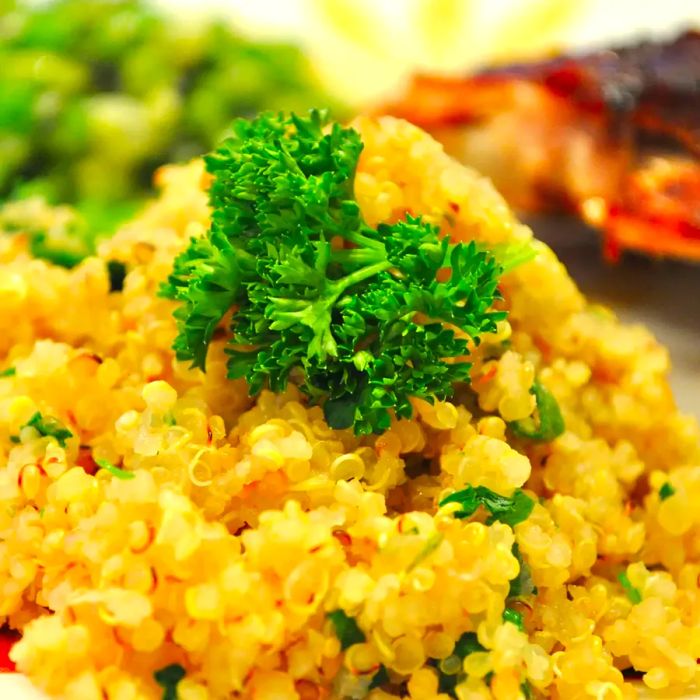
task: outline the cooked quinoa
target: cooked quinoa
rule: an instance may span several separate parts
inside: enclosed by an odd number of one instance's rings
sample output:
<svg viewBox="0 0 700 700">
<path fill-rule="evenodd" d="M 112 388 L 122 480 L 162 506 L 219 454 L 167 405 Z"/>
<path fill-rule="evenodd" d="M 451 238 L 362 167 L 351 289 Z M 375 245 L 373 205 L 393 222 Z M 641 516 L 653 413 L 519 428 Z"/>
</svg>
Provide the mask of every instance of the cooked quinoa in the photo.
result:
<svg viewBox="0 0 700 700">
<path fill-rule="evenodd" d="M 171 347 L 176 331 L 172 302 L 156 295 L 178 252 L 208 228 L 207 177 L 200 161 L 158 171 L 159 198 L 72 271 L 30 257 L 26 236 L 0 234 L 0 534 L 0 620 L 23 633 L 11 656 L 37 686 L 67 700 L 203 699 L 316 700 L 327 698 L 502 700 L 531 697 L 621 699 L 637 693 L 622 670 L 636 669 L 650 688 L 671 690 L 695 684 L 700 647 L 700 434 L 695 421 L 678 413 L 667 382 L 668 354 L 643 327 L 622 326 L 610 311 L 588 303 L 549 248 L 535 241 L 537 257 L 501 278 L 506 319 L 472 351 L 472 383 L 451 402 L 414 402 L 414 418 L 395 421 L 383 435 L 358 437 L 350 430 L 331 430 L 298 389 L 250 398 L 245 383 L 226 379 L 224 338 L 214 337 L 205 374 L 176 361 Z M 405 121 L 360 119 L 353 123 L 365 142 L 354 190 L 369 225 L 421 213 L 455 240 L 475 239 L 491 244 L 532 239 L 488 181 L 447 157 L 438 143 Z M 509 496 L 522 487 L 536 502 L 530 516 L 513 528 L 480 512 L 460 520 L 442 498 L 471 484 Z M 515 438 L 507 424 L 533 416 L 535 378 L 557 399 L 566 432 L 549 442 Z M 511 582 L 520 577 L 527 590 L 513 599 Z M 123 290 L 108 274 L 124 265 Z M 56 434 L 53 418 L 72 435 Z"/>
</svg>

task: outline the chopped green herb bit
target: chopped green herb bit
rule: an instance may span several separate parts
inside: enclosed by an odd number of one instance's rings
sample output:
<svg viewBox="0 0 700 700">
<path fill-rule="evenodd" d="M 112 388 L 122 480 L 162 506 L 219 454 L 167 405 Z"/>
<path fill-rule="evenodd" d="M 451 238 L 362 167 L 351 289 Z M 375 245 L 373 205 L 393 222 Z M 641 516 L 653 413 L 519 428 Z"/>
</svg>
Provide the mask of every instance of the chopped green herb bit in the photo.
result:
<svg viewBox="0 0 700 700">
<path fill-rule="evenodd" d="M 95 461 L 99 468 L 107 471 L 117 478 L 124 480 L 133 479 L 135 476 L 135 472 L 127 471 L 116 466 L 107 460 L 98 458 Z"/>
<path fill-rule="evenodd" d="M 521 683 L 521 690 L 526 700 L 530 700 L 533 696 L 532 687 L 530 683 L 526 680 Z"/>
<path fill-rule="evenodd" d="M 675 488 L 672 486 L 670 482 L 665 482 L 659 490 L 659 497 L 661 501 L 665 500 L 670 497 L 674 495 L 676 492 Z"/>
<path fill-rule="evenodd" d="M 390 681 L 390 678 L 388 673 L 386 667 L 382 664 L 379 669 L 372 678 L 372 679 L 369 685 L 368 690 L 372 690 L 380 687 Z"/>
<path fill-rule="evenodd" d="M 503 622 L 509 622 L 515 625 L 519 630 L 524 631 L 525 628 L 522 614 L 518 611 L 512 608 L 506 608 L 503 613 Z"/>
<path fill-rule="evenodd" d="M 519 550 L 519 546 L 515 543 L 512 549 L 513 554 L 519 562 L 520 568 L 518 575 L 511 580 L 508 598 L 512 599 L 526 597 L 538 593 L 537 588 L 534 584 L 529 566 L 524 560 Z"/>
<path fill-rule="evenodd" d="M 179 683 L 186 675 L 186 671 L 182 665 L 175 663 L 154 672 L 154 679 L 163 689 L 162 700 L 177 700 L 177 687 Z"/>
<path fill-rule="evenodd" d="M 533 255 L 519 247 L 513 253 L 499 248 L 497 257 L 472 242 L 451 243 L 434 224 L 415 217 L 372 228 L 364 220 L 354 194 L 354 177 L 363 146 L 359 133 L 336 124 L 327 129 L 327 113 L 313 110 L 308 117 L 266 113 L 252 120 L 236 120 L 231 135 L 205 161 L 213 179 L 209 194 L 214 216 L 207 236 L 195 239 L 177 259 L 161 295 L 181 302 L 175 313 L 179 331 L 174 346 L 178 358 L 204 370 L 212 334 L 228 311 L 234 307 L 228 351 L 228 377 L 246 379 L 252 396 L 267 388 L 282 392 L 292 377 L 313 401 L 322 405 L 327 423 L 334 429 L 353 428 L 356 434 L 381 433 L 389 427 L 393 415 L 405 419 L 413 414 L 411 397 L 432 401 L 452 397 L 455 382 L 469 382 L 468 339 L 458 336 L 451 327 L 460 328 L 476 343 L 481 335 L 494 330 L 507 313 L 492 310 L 503 268 L 499 256 L 509 267 Z M 453 271 L 446 280 L 437 277 L 444 268 Z"/>
<path fill-rule="evenodd" d="M 414 568 L 436 550 L 444 539 L 443 533 L 435 532 L 428 537 L 424 546 L 406 570 L 410 571 Z"/>
<path fill-rule="evenodd" d="M 9 438 L 11 443 L 16 444 L 20 444 L 21 441 L 19 436 L 17 435 L 10 435 L 10 437 Z"/>
<path fill-rule="evenodd" d="M 482 651 L 485 649 L 478 640 L 476 633 L 472 632 L 468 632 L 461 635 L 461 636 L 457 642 L 452 654 L 457 656 L 462 660 L 472 653 L 478 651 Z"/>
<path fill-rule="evenodd" d="M 73 433 L 69 430 L 57 419 L 51 416 L 44 417 L 40 412 L 36 412 L 23 427 L 30 426 L 37 430 L 42 436 L 52 437 L 57 440 L 61 447 L 65 447 L 67 438 L 73 437 Z"/>
<path fill-rule="evenodd" d="M 109 260 L 107 263 L 107 268 L 110 284 L 110 293 L 119 292 L 123 291 L 124 282 L 126 275 L 126 267 L 123 262 L 116 260 Z"/>
<path fill-rule="evenodd" d="M 628 598 L 635 605 L 642 602 L 642 596 L 640 590 L 633 586 L 626 572 L 623 571 L 618 574 L 618 579 Z"/>
<path fill-rule="evenodd" d="M 341 644 L 341 649 L 345 650 L 352 645 L 364 642 L 366 638 L 365 635 L 359 627 L 355 619 L 349 616 L 342 610 L 339 609 L 328 613 L 327 616 L 333 624 L 336 635 Z"/>
<path fill-rule="evenodd" d="M 9 367 L 4 370 L 0 371 L 0 378 L 3 377 L 8 377 L 15 376 L 16 374 L 16 368 L 12 367 Z"/>
<path fill-rule="evenodd" d="M 548 389 L 538 381 L 534 381 L 530 392 L 535 395 L 539 424 L 531 417 L 518 421 L 514 421 L 509 424 L 513 432 L 517 436 L 534 440 L 548 442 L 553 440 L 565 431 L 565 423 L 557 401 Z"/>
<path fill-rule="evenodd" d="M 73 250 L 64 243 L 55 243 L 42 231 L 34 231 L 30 239 L 30 250 L 33 257 L 46 260 L 56 265 L 70 269 L 76 266 L 87 256 L 87 251 L 80 249 Z"/>
<path fill-rule="evenodd" d="M 481 505 L 491 514 L 487 521 L 488 525 L 497 520 L 512 527 L 528 518 L 534 507 L 534 500 L 518 488 L 511 497 L 504 497 L 483 486 L 469 486 L 448 496 L 438 503 L 441 507 L 450 503 L 459 503 L 461 507 L 460 511 L 455 512 L 455 518 L 466 518 L 471 517 Z"/>
</svg>

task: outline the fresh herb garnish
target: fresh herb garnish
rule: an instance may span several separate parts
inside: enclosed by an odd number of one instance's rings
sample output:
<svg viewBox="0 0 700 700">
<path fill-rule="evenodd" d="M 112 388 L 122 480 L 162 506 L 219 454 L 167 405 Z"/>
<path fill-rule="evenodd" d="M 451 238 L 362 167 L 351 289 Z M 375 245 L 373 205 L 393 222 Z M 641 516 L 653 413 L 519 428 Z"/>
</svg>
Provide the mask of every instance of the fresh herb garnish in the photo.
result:
<svg viewBox="0 0 700 700">
<path fill-rule="evenodd" d="M 626 572 L 623 571 L 618 574 L 618 579 L 628 598 L 633 604 L 638 604 L 642 602 L 642 596 L 640 591 L 631 582 Z"/>
<path fill-rule="evenodd" d="M 109 260 L 107 263 L 107 268 L 110 284 L 110 293 L 119 292 L 123 290 L 124 281 L 126 276 L 126 266 L 123 262 L 116 260 Z"/>
<path fill-rule="evenodd" d="M 524 560 L 520 552 L 518 544 L 514 543 L 511 551 L 518 561 L 520 568 L 517 576 L 511 580 L 508 598 L 511 599 L 526 597 L 538 593 L 537 588 L 534 584 L 529 566 Z"/>
<path fill-rule="evenodd" d="M 472 632 L 468 632 L 461 635 L 454 648 L 453 653 L 461 659 L 463 659 L 470 654 L 477 651 L 482 651 L 485 649 L 478 640 L 476 633 Z"/>
<path fill-rule="evenodd" d="M 450 503 L 459 503 L 462 509 L 455 512 L 454 516 L 461 519 L 471 517 L 481 505 L 492 514 L 487 520 L 487 524 L 498 521 L 513 527 L 528 518 L 534 507 L 534 500 L 528 496 L 520 489 L 516 489 L 511 498 L 502 496 L 483 486 L 469 486 L 446 497 L 439 502 L 440 507 Z"/>
<path fill-rule="evenodd" d="M 374 674 L 367 690 L 372 690 L 380 687 L 390 681 L 390 677 L 386 668 L 383 664 L 381 664 L 378 671 Z"/>
<path fill-rule="evenodd" d="M 127 471 L 116 466 L 107 460 L 99 458 L 94 460 L 99 468 L 107 471 L 117 478 L 124 480 L 133 479 L 135 476 L 135 472 Z"/>
<path fill-rule="evenodd" d="M 428 537 L 425 544 L 407 568 L 407 571 L 410 571 L 423 561 L 439 547 L 444 538 L 443 533 L 435 532 Z"/>
<path fill-rule="evenodd" d="M 212 335 L 225 314 L 234 307 L 227 353 L 229 378 L 246 378 L 252 396 L 267 387 L 279 393 L 292 378 L 312 400 L 322 404 L 328 425 L 337 429 L 353 427 L 357 434 L 380 433 L 389 428 L 392 412 L 400 418 L 412 416 L 411 396 L 432 402 L 452 396 L 454 382 L 469 382 L 468 339 L 457 336 L 450 326 L 459 328 L 477 343 L 480 335 L 494 330 L 506 312 L 490 310 L 494 301 L 500 297 L 497 286 L 504 268 L 534 257 L 534 249 L 520 246 L 510 255 L 507 248 L 492 255 L 473 242 L 452 244 L 434 225 L 412 216 L 390 225 L 368 226 L 354 198 L 354 176 L 363 145 L 357 131 L 335 124 L 326 131 L 327 113 L 313 110 L 308 117 L 264 114 L 251 121 L 236 120 L 230 136 L 205 162 L 214 180 L 210 190 L 213 222 L 206 237 L 195 239 L 177 259 L 161 295 L 181 302 L 175 313 L 179 330 L 174 346 L 178 358 L 203 369 Z M 448 280 L 438 281 L 438 271 L 451 270 Z"/>
<path fill-rule="evenodd" d="M 17 435 L 10 435 L 10 437 L 9 438 L 11 443 L 16 444 L 20 444 L 21 440 L 19 436 Z"/>
<path fill-rule="evenodd" d="M 326 614 L 333 625 L 337 637 L 341 644 L 341 649 L 344 650 L 353 645 L 364 642 L 366 639 L 365 635 L 358 625 L 355 619 L 348 616 L 343 610 L 339 609 Z"/>
<path fill-rule="evenodd" d="M 524 631 L 525 628 L 522 614 L 518 611 L 512 608 L 506 608 L 503 613 L 503 621 L 511 623 L 515 625 L 520 631 Z"/>
<path fill-rule="evenodd" d="M 0 378 L 3 377 L 8 377 L 15 376 L 16 374 L 16 368 L 14 367 L 9 367 L 4 370 L 0 371 Z"/>
<path fill-rule="evenodd" d="M 515 435 L 533 440 L 549 442 L 553 440 L 565 431 L 565 423 L 558 402 L 547 388 L 538 381 L 535 381 L 530 391 L 536 398 L 537 413 L 539 420 L 537 424 L 532 417 L 509 423 L 510 427 Z"/>
<path fill-rule="evenodd" d="M 186 675 L 186 671 L 182 665 L 175 663 L 167 666 L 154 672 L 154 679 L 163 689 L 162 700 L 177 700 L 177 687 L 180 682 Z"/>
<path fill-rule="evenodd" d="M 57 418 L 50 416 L 43 417 L 41 413 L 37 411 L 27 422 L 22 428 L 30 426 L 34 428 L 42 436 L 54 437 L 61 447 L 65 447 L 67 439 L 73 436 L 73 433 L 64 426 Z"/>
<path fill-rule="evenodd" d="M 665 500 L 670 497 L 674 495 L 676 492 L 675 488 L 672 486 L 670 482 L 665 482 L 659 490 L 659 497 L 661 501 Z"/>
</svg>

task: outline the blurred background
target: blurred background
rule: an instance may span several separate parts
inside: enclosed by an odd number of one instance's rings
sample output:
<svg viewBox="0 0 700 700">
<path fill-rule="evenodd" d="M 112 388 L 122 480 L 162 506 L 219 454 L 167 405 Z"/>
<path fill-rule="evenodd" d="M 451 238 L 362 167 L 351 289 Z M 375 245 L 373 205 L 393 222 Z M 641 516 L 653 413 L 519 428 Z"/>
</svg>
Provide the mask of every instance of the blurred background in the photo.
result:
<svg viewBox="0 0 700 700">
<path fill-rule="evenodd" d="M 340 120 L 399 96 L 415 72 L 453 76 L 514 61 L 542 59 L 562 51 L 589 50 L 647 38 L 670 38 L 685 28 L 700 28 L 700 3 L 696 0 L 254 0 L 48 0 L 0 0 L 0 202 L 0 225 L 7 230 L 31 229 L 34 254 L 68 266 L 75 264 L 150 196 L 153 171 L 163 163 L 185 160 L 207 151 L 225 132 L 232 118 L 266 109 L 303 109 L 328 105 Z M 599 235 L 574 219 L 548 216 L 531 220 L 536 232 L 556 249 L 588 295 L 611 306 L 626 320 L 646 322 L 670 348 L 674 364 L 673 384 L 682 408 L 700 415 L 700 315 L 693 302 L 700 294 L 700 274 L 696 264 L 627 253 L 616 266 L 603 262 Z"/>
</svg>

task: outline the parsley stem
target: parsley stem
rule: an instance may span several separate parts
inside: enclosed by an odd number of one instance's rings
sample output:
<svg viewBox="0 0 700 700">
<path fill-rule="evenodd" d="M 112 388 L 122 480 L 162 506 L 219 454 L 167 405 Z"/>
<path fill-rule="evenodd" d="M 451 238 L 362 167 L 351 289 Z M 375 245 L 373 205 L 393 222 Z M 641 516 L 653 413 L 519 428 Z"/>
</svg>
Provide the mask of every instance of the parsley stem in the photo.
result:
<svg viewBox="0 0 700 700">
<path fill-rule="evenodd" d="M 365 249 L 358 248 L 354 249 L 343 249 L 332 251 L 330 258 L 332 262 L 344 264 L 352 263 L 359 264 L 364 264 L 377 262 L 386 260 L 385 256 L 380 253 L 375 249 Z"/>
<path fill-rule="evenodd" d="M 343 239 L 347 241 L 355 244 L 364 248 L 385 251 L 385 246 L 381 241 L 364 235 L 357 231 L 342 231 L 340 234 Z"/>
<path fill-rule="evenodd" d="M 393 267 L 387 259 L 383 261 L 364 267 L 334 282 L 332 286 L 333 294 L 335 298 L 350 287 Z"/>
</svg>

